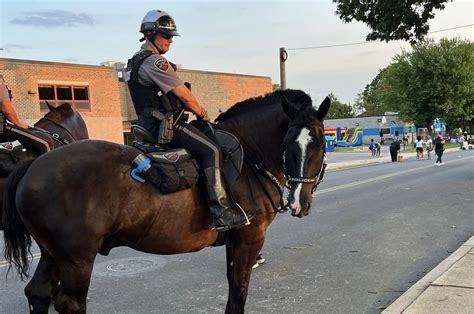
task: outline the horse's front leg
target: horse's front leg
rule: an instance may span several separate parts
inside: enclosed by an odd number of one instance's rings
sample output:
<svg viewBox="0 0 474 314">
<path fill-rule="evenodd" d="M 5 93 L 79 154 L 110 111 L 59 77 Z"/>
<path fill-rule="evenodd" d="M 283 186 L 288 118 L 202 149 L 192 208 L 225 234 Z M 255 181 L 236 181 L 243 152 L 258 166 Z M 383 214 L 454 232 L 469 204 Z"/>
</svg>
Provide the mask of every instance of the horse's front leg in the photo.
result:
<svg viewBox="0 0 474 314">
<path fill-rule="evenodd" d="M 227 268 L 227 277 L 229 285 L 229 295 L 225 313 L 244 313 L 245 305 L 248 293 L 248 289 L 252 267 L 255 262 L 259 252 L 263 245 L 263 241 L 260 243 L 245 244 L 237 240 L 234 244 L 226 246 Z"/>
</svg>

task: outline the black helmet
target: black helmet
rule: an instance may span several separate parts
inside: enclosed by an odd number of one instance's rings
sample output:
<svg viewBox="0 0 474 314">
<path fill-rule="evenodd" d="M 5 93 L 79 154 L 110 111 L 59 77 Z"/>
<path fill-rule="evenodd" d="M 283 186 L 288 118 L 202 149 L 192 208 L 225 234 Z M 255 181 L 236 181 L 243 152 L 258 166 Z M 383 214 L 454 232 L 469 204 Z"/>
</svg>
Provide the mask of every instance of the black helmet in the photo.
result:
<svg viewBox="0 0 474 314">
<path fill-rule="evenodd" d="M 152 31 L 160 33 L 167 35 L 176 36 L 180 36 L 177 31 L 176 24 L 174 20 L 167 12 L 159 10 L 151 10 L 146 14 L 141 23 L 140 32 L 144 34 L 148 31 Z"/>
</svg>

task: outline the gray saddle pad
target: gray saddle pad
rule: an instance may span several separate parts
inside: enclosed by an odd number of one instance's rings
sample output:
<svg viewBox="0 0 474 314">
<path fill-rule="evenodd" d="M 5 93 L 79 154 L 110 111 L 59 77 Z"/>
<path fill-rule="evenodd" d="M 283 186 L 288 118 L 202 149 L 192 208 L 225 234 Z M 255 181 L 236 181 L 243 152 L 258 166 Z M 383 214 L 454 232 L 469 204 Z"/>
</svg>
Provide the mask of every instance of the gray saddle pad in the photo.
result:
<svg viewBox="0 0 474 314">
<path fill-rule="evenodd" d="M 225 176 L 227 183 L 230 185 L 235 182 L 235 181 L 240 174 L 242 168 L 244 155 L 243 149 L 238 139 L 232 134 L 226 131 L 218 129 L 215 129 L 215 137 L 222 151 L 224 156 L 223 165 L 223 172 Z"/>
</svg>

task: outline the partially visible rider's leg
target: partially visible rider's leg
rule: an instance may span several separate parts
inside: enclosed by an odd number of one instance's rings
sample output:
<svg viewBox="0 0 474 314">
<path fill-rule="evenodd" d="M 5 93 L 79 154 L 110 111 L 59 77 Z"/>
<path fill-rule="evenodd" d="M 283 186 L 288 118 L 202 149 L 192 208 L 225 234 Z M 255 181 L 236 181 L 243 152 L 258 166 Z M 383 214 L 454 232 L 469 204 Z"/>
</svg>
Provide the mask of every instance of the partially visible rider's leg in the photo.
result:
<svg viewBox="0 0 474 314">
<path fill-rule="evenodd" d="M 230 229 L 244 226 L 248 224 L 250 220 L 255 215 L 251 212 L 244 212 L 238 205 L 232 203 L 225 186 L 225 181 L 220 169 L 221 161 L 221 153 L 219 147 L 200 131 L 193 126 L 188 124 L 180 123 L 176 129 L 172 142 L 170 144 L 174 147 L 183 147 L 189 150 L 196 159 L 204 174 L 205 184 L 209 199 L 209 204 L 215 227 L 218 232 L 226 231 Z"/>
</svg>

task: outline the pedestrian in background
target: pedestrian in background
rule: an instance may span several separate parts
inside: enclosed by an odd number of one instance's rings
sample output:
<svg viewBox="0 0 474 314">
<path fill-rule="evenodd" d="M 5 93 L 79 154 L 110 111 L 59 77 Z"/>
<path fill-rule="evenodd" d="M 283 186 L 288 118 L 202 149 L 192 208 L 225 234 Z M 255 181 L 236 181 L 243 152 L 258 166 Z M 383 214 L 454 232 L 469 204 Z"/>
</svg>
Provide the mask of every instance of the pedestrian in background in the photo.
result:
<svg viewBox="0 0 474 314">
<path fill-rule="evenodd" d="M 439 134 L 435 140 L 435 152 L 437 156 L 437 159 L 435 164 L 433 165 L 438 166 L 439 166 L 443 165 L 442 158 L 442 157 L 444 150 L 444 145 L 445 141 L 440 134 Z"/>
<path fill-rule="evenodd" d="M 460 149 L 463 149 L 464 144 L 465 140 L 465 137 L 462 135 L 461 135 L 458 141 L 460 145 Z"/>
<path fill-rule="evenodd" d="M 400 141 L 397 139 L 392 142 L 389 149 L 391 157 L 392 162 L 396 162 L 398 160 L 398 156 L 400 149 Z"/>
<path fill-rule="evenodd" d="M 427 139 L 426 144 L 427 156 L 427 160 L 431 160 L 431 153 L 433 149 L 433 144 L 432 140 L 430 136 L 428 136 Z"/>
<path fill-rule="evenodd" d="M 376 151 L 376 156 L 380 157 L 380 153 L 381 147 L 380 143 L 376 142 L 375 141 Z"/>
<path fill-rule="evenodd" d="M 369 149 L 371 152 L 371 157 L 374 157 L 376 152 L 376 148 L 374 140 L 375 139 L 371 139 L 370 146 L 369 144 Z"/>
<path fill-rule="evenodd" d="M 415 146 L 418 160 L 422 160 L 423 158 L 423 146 L 424 142 L 421 137 L 422 136 L 417 136 L 417 139 L 415 141 Z"/>
</svg>

